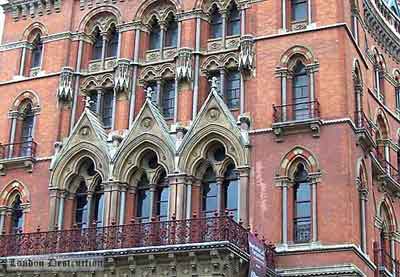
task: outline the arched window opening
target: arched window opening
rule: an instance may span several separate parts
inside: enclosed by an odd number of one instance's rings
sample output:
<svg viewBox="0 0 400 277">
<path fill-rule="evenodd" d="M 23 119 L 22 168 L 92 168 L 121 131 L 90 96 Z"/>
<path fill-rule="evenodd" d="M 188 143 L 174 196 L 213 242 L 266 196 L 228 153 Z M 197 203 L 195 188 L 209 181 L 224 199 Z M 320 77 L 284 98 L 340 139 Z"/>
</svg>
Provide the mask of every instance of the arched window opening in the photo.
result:
<svg viewBox="0 0 400 277">
<path fill-rule="evenodd" d="M 93 196 L 93 209 L 92 214 L 93 218 L 93 222 L 95 222 L 97 227 L 102 227 L 104 224 L 103 219 L 104 221 L 104 193 L 103 189 L 101 185 L 101 178 L 95 188 L 95 190 Z"/>
<path fill-rule="evenodd" d="M 212 12 L 211 11 L 210 26 L 210 32 L 209 37 L 212 39 L 221 38 L 223 30 L 222 31 L 223 25 L 223 20 L 222 16 L 219 11 L 217 7 L 214 6 Z"/>
<path fill-rule="evenodd" d="M 150 186 L 148 179 L 145 173 L 143 173 L 140 180 L 138 184 L 137 199 L 137 203 L 136 216 L 139 222 L 149 222 L 151 215 L 151 210 L 150 212 L 151 207 Z"/>
<path fill-rule="evenodd" d="M 17 194 L 11 207 L 11 233 L 15 234 L 16 233 L 22 232 L 23 224 L 23 213 L 22 202 L 19 194 Z"/>
<path fill-rule="evenodd" d="M 295 184 L 294 187 L 294 240 L 296 243 L 307 242 L 311 241 L 311 186 L 308 179 L 308 174 L 304 167 L 304 165 L 300 163 L 297 168 L 294 177 Z"/>
<path fill-rule="evenodd" d="M 160 49 L 161 47 L 161 29 L 159 24 L 157 20 L 155 19 L 154 19 L 151 25 L 150 38 L 149 49 L 151 50 Z"/>
<path fill-rule="evenodd" d="M 169 187 L 168 182 L 166 178 L 165 172 L 163 172 L 157 185 L 156 194 L 156 215 L 158 220 L 160 221 L 164 221 L 168 220 L 168 216 L 169 214 L 168 210 L 169 204 Z"/>
<path fill-rule="evenodd" d="M 21 134 L 21 143 L 20 156 L 23 157 L 27 156 L 31 156 L 32 152 L 32 144 L 33 144 L 32 140 L 34 121 L 34 114 L 32 110 L 32 106 L 31 103 L 28 103 L 25 108 L 22 115 L 23 116 Z"/>
<path fill-rule="evenodd" d="M 109 36 L 109 40 L 107 46 L 107 52 L 106 57 L 116 57 L 117 55 L 118 49 L 118 45 L 119 35 L 114 26 L 111 31 Z"/>
<path fill-rule="evenodd" d="M 234 165 L 230 165 L 227 169 L 227 170 L 224 176 L 223 191 L 223 208 L 228 211 L 230 215 L 233 215 L 235 220 L 237 221 L 239 220 L 238 215 L 238 195 L 239 183 L 239 179 L 235 171 Z"/>
<path fill-rule="evenodd" d="M 202 212 L 205 217 L 213 217 L 218 210 L 218 187 L 215 173 L 211 166 L 206 171 L 203 179 L 202 190 Z"/>
<path fill-rule="evenodd" d="M 40 35 L 39 36 L 38 34 L 33 43 L 32 53 L 31 68 L 37 68 L 41 66 L 42 58 L 43 44 Z"/>
<path fill-rule="evenodd" d="M 306 71 L 306 67 L 302 62 L 298 61 L 295 66 L 293 70 L 293 81 L 292 85 L 293 97 L 293 118 L 296 120 L 300 120 L 307 119 L 311 116 L 310 112 L 309 83 L 309 77 Z"/>
<path fill-rule="evenodd" d="M 390 240 L 391 223 L 390 219 L 389 214 L 386 207 L 383 205 L 381 208 L 381 215 L 382 225 L 380 231 L 380 247 L 384 254 L 392 256 L 391 255 L 394 253 L 391 253 Z"/>
<path fill-rule="evenodd" d="M 88 208 L 87 187 L 84 181 L 81 181 L 75 195 L 75 223 L 79 229 L 88 227 L 89 223 L 88 220 Z"/>
<path fill-rule="evenodd" d="M 164 81 L 162 91 L 161 104 L 162 112 L 163 114 L 166 119 L 170 119 L 174 117 L 175 103 L 175 80 L 170 79 L 172 80 L 168 80 Z"/>
<path fill-rule="evenodd" d="M 112 89 L 107 89 L 104 93 L 102 101 L 101 114 L 102 121 L 105 128 L 112 128 L 113 108 L 114 94 Z"/>
<path fill-rule="evenodd" d="M 102 59 L 103 37 L 102 39 L 102 37 L 99 30 L 97 28 L 94 34 L 94 41 L 92 51 L 92 60 L 97 60 Z"/>
<path fill-rule="evenodd" d="M 178 24 L 174 16 L 172 15 L 170 15 L 168 19 L 168 23 L 166 32 L 165 41 L 165 46 L 168 47 L 177 47 L 178 33 Z"/>
<path fill-rule="evenodd" d="M 303 22 L 307 21 L 308 17 L 308 0 L 291 0 L 291 19 L 292 23 L 296 23 Z"/>
<path fill-rule="evenodd" d="M 237 70 L 231 70 L 227 72 L 226 83 L 225 100 L 227 104 L 227 106 L 231 109 L 235 109 L 240 107 L 240 85 L 241 79 L 240 72 Z"/>
<path fill-rule="evenodd" d="M 230 36 L 240 35 L 240 22 L 241 18 L 240 17 L 240 13 L 236 5 L 234 4 L 232 4 L 230 8 L 228 13 L 227 30 L 227 35 Z"/>
</svg>

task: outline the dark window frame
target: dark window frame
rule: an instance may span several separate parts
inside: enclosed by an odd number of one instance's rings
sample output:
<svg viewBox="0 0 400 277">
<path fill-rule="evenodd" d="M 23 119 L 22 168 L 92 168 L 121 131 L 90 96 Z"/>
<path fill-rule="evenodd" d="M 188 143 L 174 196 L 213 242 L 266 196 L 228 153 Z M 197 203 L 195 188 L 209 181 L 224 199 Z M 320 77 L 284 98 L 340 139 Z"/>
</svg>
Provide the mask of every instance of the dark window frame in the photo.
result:
<svg viewBox="0 0 400 277">
<path fill-rule="evenodd" d="M 218 8 L 214 7 L 211 13 L 210 17 L 209 39 L 218 39 L 222 38 L 223 34 L 223 18 Z"/>
<path fill-rule="evenodd" d="M 165 47 L 174 48 L 178 47 L 177 46 L 178 38 L 178 24 L 174 16 L 168 22 L 165 35 L 165 44 L 164 42 Z"/>
<path fill-rule="evenodd" d="M 159 21 L 154 21 L 151 27 L 150 33 L 149 36 L 149 50 L 157 50 L 161 49 L 161 27 L 158 22 Z"/>
<path fill-rule="evenodd" d="M 172 119 L 174 116 L 176 102 L 175 95 L 176 86 L 175 81 L 174 79 L 168 79 L 163 81 L 161 94 L 160 101 L 161 110 L 163 115 L 166 119 Z"/>
<path fill-rule="evenodd" d="M 95 36 L 94 35 L 94 40 L 92 48 L 92 53 L 91 60 L 100 60 L 102 59 L 103 43 L 103 39 L 99 31 L 97 29 Z"/>
<path fill-rule="evenodd" d="M 38 35 L 33 43 L 32 54 L 30 69 L 42 67 L 41 66 L 42 62 L 43 48 L 43 44 L 40 35 Z"/>
<path fill-rule="evenodd" d="M 106 59 L 107 58 L 113 58 L 117 57 L 119 42 L 118 44 L 119 38 L 119 34 L 114 28 L 111 32 L 110 36 L 110 40 L 107 43 Z"/>
<path fill-rule="evenodd" d="M 309 15 L 308 12 L 308 1 L 311 1 L 309 0 L 291 0 L 291 21 L 292 23 L 296 23 L 307 22 L 308 20 Z M 299 18 L 297 17 L 299 12 L 300 12 L 300 7 L 302 10 L 303 16 Z"/>
<path fill-rule="evenodd" d="M 225 79 L 225 90 L 224 95 L 225 101 L 229 109 L 237 109 L 240 107 L 241 81 L 241 75 L 239 70 L 228 70 Z"/>
<path fill-rule="evenodd" d="M 237 36 L 241 34 L 241 17 L 240 12 L 237 7 L 236 5 L 232 5 L 229 10 L 227 21 L 227 36 Z"/>
<path fill-rule="evenodd" d="M 24 210 L 22 206 L 22 202 L 21 198 L 19 194 L 17 194 L 11 206 L 11 233 L 14 234 L 22 232 L 24 224 Z"/>
</svg>

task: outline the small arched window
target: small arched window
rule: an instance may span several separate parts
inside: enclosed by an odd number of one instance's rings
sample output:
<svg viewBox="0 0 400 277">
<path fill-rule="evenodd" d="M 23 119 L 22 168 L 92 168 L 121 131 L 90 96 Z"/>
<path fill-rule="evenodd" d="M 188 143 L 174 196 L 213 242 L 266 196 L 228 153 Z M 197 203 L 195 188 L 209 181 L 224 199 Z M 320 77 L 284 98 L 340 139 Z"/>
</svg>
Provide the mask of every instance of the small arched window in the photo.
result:
<svg viewBox="0 0 400 277">
<path fill-rule="evenodd" d="M 108 42 L 107 47 L 106 57 L 116 57 L 117 55 L 118 49 L 118 45 L 119 35 L 117 31 L 116 31 L 114 27 L 111 31 Z"/>
<path fill-rule="evenodd" d="M 95 60 L 102 59 L 103 37 L 102 39 L 102 37 L 99 30 L 97 28 L 94 35 L 94 40 L 92 52 L 92 60 Z"/>
<path fill-rule="evenodd" d="M 211 166 L 206 171 L 203 179 L 202 190 L 202 211 L 204 216 L 207 217 L 213 217 L 214 215 L 218 210 L 218 187 L 215 173 Z"/>
<path fill-rule="evenodd" d="M 293 224 L 294 228 L 294 240 L 296 243 L 303 242 L 309 242 L 311 239 L 311 186 L 308 179 L 308 174 L 304 167 L 304 165 L 300 163 L 297 168 L 294 177 L 295 184 L 294 187 L 294 220 Z"/>
<path fill-rule="evenodd" d="M 79 228 L 84 228 L 88 227 L 88 206 L 87 189 L 86 185 L 84 181 L 81 181 L 79 186 L 76 192 L 75 199 L 75 223 L 78 227 Z"/>
<path fill-rule="evenodd" d="M 168 47 L 177 47 L 178 33 L 178 25 L 176 20 L 174 16 L 171 15 L 168 20 L 168 22 L 165 39 L 165 46 Z"/>
<path fill-rule="evenodd" d="M 14 233 L 22 232 L 23 224 L 23 209 L 21 205 L 22 203 L 21 199 L 19 194 L 17 194 L 11 207 L 11 232 Z"/>
<path fill-rule="evenodd" d="M 214 7 L 211 13 L 210 26 L 210 32 L 209 36 L 211 39 L 220 38 L 222 37 L 223 19 L 217 7 Z"/>
<path fill-rule="evenodd" d="M 239 108 L 240 104 L 240 83 L 241 79 L 240 72 L 237 70 L 231 70 L 227 72 L 226 81 L 225 101 L 226 101 L 228 107 L 231 109 Z"/>
<path fill-rule="evenodd" d="M 229 36 L 240 35 L 240 13 L 235 4 L 234 4 L 230 7 L 228 15 L 227 28 L 227 35 Z"/>
<path fill-rule="evenodd" d="M 165 173 L 164 172 L 161 176 L 157 186 L 155 198 L 156 204 L 156 215 L 158 220 L 160 221 L 164 221 L 168 220 L 169 195 L 169 187 L 168 183 L 166 179 Z"/>
<path fill-rule="evenodd" d="M 238 221 L 238 195 L 239 183 L 239 179 L 236 173 L 235 174 L 235 169 L 233 165 L 230 165 L 227 169 L 227 170 L 224 176 L 223 191 L 223 208 L 233 215 L 235 220 Z"/>
<path fill-rule="evenodd" d="M 151 212 L 150 210 L 151 208 L 150 185 L 147 177 L 145 173 L 143 173 L 140 180 L 138 184 L 137 199 L 136 216 L 140 222 L 147 222 L 150 220 Z"/>
<path fill-rule="evenodd" d="M 299 120 L 306 119 L 310 117 L 309 88 L 309 78 L 306 71 L 305 65 L 300 61 L 296 63 L 296 64 L 293 70 L 293 82 L 292 86 L 293 96 L 293 116 L 295 120 Z"/>
<path fill-rule="evenodd" d="M 32 53 L 31 68 L 36 68 L 41 66 L 42 58 L 43 45 L 42 42 L 40 35 L 39 36 L 38 34 L 33 43 Z"/>
<path fill-rule="evenodd" d="M 307 21 L 308 17 L 308 1 L 310 0 L 291 0 L 291 19 L 293 23 L 302 22 Z"/>
<path fill-rule="evenodd" d="M 157 20 L 154 20 L 151 26 L 150 37 L 150 42 L 149 49 L 151 50 L 160 49 L 161 47 L 161 29 L 159 24 Z"/>
</svg>

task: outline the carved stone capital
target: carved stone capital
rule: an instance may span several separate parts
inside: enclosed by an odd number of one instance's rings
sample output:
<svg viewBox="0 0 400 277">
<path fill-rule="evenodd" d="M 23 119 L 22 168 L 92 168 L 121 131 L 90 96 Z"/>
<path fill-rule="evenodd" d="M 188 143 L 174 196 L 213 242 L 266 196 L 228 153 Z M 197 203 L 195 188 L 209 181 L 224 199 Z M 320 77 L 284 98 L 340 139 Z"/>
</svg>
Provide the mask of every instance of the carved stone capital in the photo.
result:
<svg viewBox="0 0 400 277">
<path fill-rule="evenodd" d="M 253 36 L 251 35 L 244 35 L 241 37 L 240 44 L 239 64 L 239 68 L 243 71 L 251 71 L 254 69 L 255 63 L 254 65 L 255 58 L 255 54 L 254 47 L 255 41 Z"/>
<path fill-rule="evenodd" d="M 178 50 L 176 57 L 176 77 L 178 81 L 186 80 L 188 81 L 192 80 L 192 71 L 193 73 L 192 66 L 193 50 L 189 48 L 182 48 Z"/>
<path fill-rule="evenodd" d="M 129 89 L 131 78 L 131 70 L 130 61 L 126 59 L 119 59 L 117 62 L 115 69 L 114 78 L 114 87 L 116 91 L 121 92 L 126 91 Z"/>
<path fill-rule="evenodd" d="M 57 96 L 59 101 L 62 102 L 68 102 L 72 100 L 73 98 L 73 77 L 74 79 L 73 69 L 69 67 L 64 67 L 61 72 L 60 76 L 59 85 L 57 91 Z"/>
</svg>

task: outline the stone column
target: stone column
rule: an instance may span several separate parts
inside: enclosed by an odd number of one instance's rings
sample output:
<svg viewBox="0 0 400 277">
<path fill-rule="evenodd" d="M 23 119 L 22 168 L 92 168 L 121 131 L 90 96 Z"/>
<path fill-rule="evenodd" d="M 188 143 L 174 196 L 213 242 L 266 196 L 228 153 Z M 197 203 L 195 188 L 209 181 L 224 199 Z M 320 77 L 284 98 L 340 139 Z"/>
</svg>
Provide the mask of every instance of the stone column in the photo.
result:
<svg viewBox="0 0 400 277">
<path fill-rule="evenodd" d="M 24 74 L 25 65 L 26 55 L 27 48 L 25 44 L 22 48 L 21 61 L 20 60 L 19 76 L 23 76 Z"/>
<path fill-rule="evenodd" d="M 225 70 L 224 68 L 220 68 L 220 94 L 222 98 L 225 98 Z"/>
<path fill-rule="evenodd" d="M 80 74 L 77 74 L 75 81 L 73 95 L 72 107 L 69 132 L 70 131 L 71 133 L 75 125 L 77 104 L 78 100 L 78 94 L 80 82 Z M 79 41 L 77 59 L 76 72 L 80 73 L 81 64 L 83 51 L 83 41 L 81 37 L 79 37 Z"/>
<path fill-rule="evenodd" d="M 312 0 L 308 0 L 307 2 L 308 6 L 308 24 L 309 26 L 312 22 Z"/>
<path fill-rule="evenodd" d="M 182 22 L 179 18 L 178 21 L 178 31 L 177 29 L 178 33 L 177 42 L 177 47 L 178 49 L 181 48 L 182 32 Z"/>
<path fill-rule="evenodd" d="M 92 218 L 93 220 L 94 216 L 92 213 L 93 197 L 93 192 L 88 192 L 87 197 L 87 220 L 86 218 L 87 226 L 85 227 L 91 227 L 93 223 Z"/>
<path fill-rule="evenodd" d="M 281 72 L 281 105 L 283 106 L 282 109 L 282 120 L 284 123 L 287 119 L 287 110 L 285 105 L 287 104 L 287 70 Z"/>
<path fill-rule="evenodd" d="M 186 204 L 187 200 L 186 195 L 186 175 L 182 175 L 176 174 L 178 175 L 170 175 L 169 177 L 170 189 L 170 215 L 175 215 L 177 220 L 185 219 L 187 215 L 186 208 Z"/>
<path fill-rule="evenodd" d="M 361 248 L 364 253 L 367 253 L 367 246 L 366 227 L 366 210 L 368 195 L 368 190 L 360 183 L 359 193 L 360 193 L 360 214 L 361 234 Z"/>
<path fill-rule="evenodd" d="M 8 149 L 5 150 L 8 150 L 8 158 L 11 158 L 13 154 L 13 149 L 14 145 L 16 132 L 17 118 L 19 113 L 16 111 L 14 111 L 10 113 L 11 123 L 10 135 L 10 139 L 9 141 L 10 145 Z"/>
<path fill-rule="evenodd" d="M 175 82 L 174 99 L 175 102 L 174 107 L 174 122 L 175 124 L 178 120 L 178 95 L 179 87 L 179 83 L 177 78 L 175 78 Z"/>
<path fill-rule="evenodd" d="M 186 188 L 186 219 L 190 219 L 192 214 L 192 184 L 193 180 L 188 180 L 188 182 Z"/>
<path fill-rule="evenodd" d="M 197 16 L 196 21 L 196 33 L 195 50 L 194 54 L 195 58 L 194 77 L 193 92 L 192 117 L 193 121 L 194 120 L 197 114 L 199 89 L 199 82 L 200 74 L 199 70 L 200 66 L 200 57 L 199 53 L 200 49 L 201 33 L 201 18 Z"/>
<path fill-rule="evenodd" d="M 316 181 L 313 181 L 311 185 L 312 193 L 312 242 L 316 242 L 318 239 L 318 228 L 317 205 L 317 185 Z"/>
<path fill-rule="evenodd" d="M 59 210 L 58 199 L 59 193 L 57 189 L 50 189 L 49 194 L 50 197 L 49 202 L 49 210 L 50 224 L 49 229 L 52 230 L 53 230 L 58 221 L 57 222 L 57 217 L 59 214 L 58 208 Z"/>
<path fill-rule="evenodd" d="M 137 28 L 135 32 L 135 38 L 134 59 L 134 63 L 132 73 L 132 86 L 130 95 L 130 99 L 129 120 L 129 127 L 131 127 L 133 123 L 134 119 L 135 109 L 136 98 L 136 94 L 137 76 L 138 66 L 137 64 L 139 60 L 140 40 L 141 32 L 139 28 Z"/>
<path fill-rule="evenodd" d="M 122 187 L 120 193 L 120 199 L 119 214 L 119 218 L 118 225 L 123 225 L 124 223 L 125 216 L 126 198 L 127 191 L 127 187 L 126 185 Z"/>
<path fill-rule="evenodd" d="M 218 177 L 216 178 L 218 194 L 217 195 L 217 208 L 218 214 L 220 214 L 224 212 L 224 208 L 222 204 L 223 204 L 223 177 Z"/>
<path fill-rule="evenodd" d="M 282 227 L 282 244 L 287 245 L 288 241 L 288 185 L 289 184 L 286 183 L 282 184 Z"/>
<path fill-rule="evenodd" d="M 1 207 L 0 210 L 0 234 L 4 233 L 3 232 L 4 227 L 5 219 L 6 208 L 5 207 Z"/>
<path fill-rule="evenodd" d="M 118 60 L 121 56 L 121 52 L 122 38 L 122 32 L 121 32 L 118 30 L 117 29 L 118 35 L 118 39 L 117 54 L 117 58 Z"/>
<path fill-rule="evenodd" d="M 96 113 L 99 115 L 101 115 L 102 107 L 102 100 L 103 92 L 101 88 L 97 88 L 97 96 L 96 109 Z"/>
<path fill-rule="evenodd" d="M 102 67 L 104 70 L 105 66 L 105 59 L 106 53 L 107 39 L 108 41 L 107 34 L 105 33 L 103 34 L 102 35 L 103 42 L 102 45 L 102 56 L 101 54 Z"/>
<path fill-rule="evenodd" d="M 157 85 L 157 89 L 156 94 L 157 92 L 156 99 L 157 105 L 160 109 L 161 105 L 161 96 L 162 90 L 161 92 L 162 81 L 163 80 L 159 79 L 156 81 Z"/>
<path fill-rule="evenodd" d="M 241 24 L 241 35 L 247 34 L 246 33 L 246 10 L 247 9 L 243 8 L 240 10 Z"/>
<path fill-rule="evenodd" d="M 164 59 L 164 39 L 166 31 L 166 27 L 165 24 L 161 23 L 160 22 L 160 27 L 161 31 L 160 36 L 160 53 L 161 59 Z"/>
<path fill-rule="evenodd" d="M 282 8 L 281 7 L 282 13 L 281 12 L 282 17 L 282 31 L 285 32 L 287 31 L 287 14 L 286 1 L 288 0 L 281 0 L 281 4 Z"/>
<path fill-rule="evenodd" d="M 244 226 L 247 226 L 249 222 L 249 190 L 248 185 L 249 187 L 249 176 L 250 168 L 246 167 L 241 167 L 243 168 L 238 168 L 239 179 L 238 196 L 238 217 L 244 224 Z"/>
<path fill-rule="evenodd" d="M 226 23 L 227 19 L 227 11 L 221 11 L 222 23 L 222 44 L 223 48 L 225 48 L 226 40 L 226 27 L 227 21 Z"/>
<path fill-rule="evenodd" d="M 156 190 L 156 184 L 150 184 L 150 197 L 149 214 L 149 219 L 151 220 L 155 215 L 155 208 Z"/>
<path fill-rule="evenodd" d="M 63 228 L 64 208 L 64 204 L 67 192 L 61 192 L 60 195 L 59 200 L 58 217 L 57 225 L 59 230 L 62 230 Z"/>
</svg>

